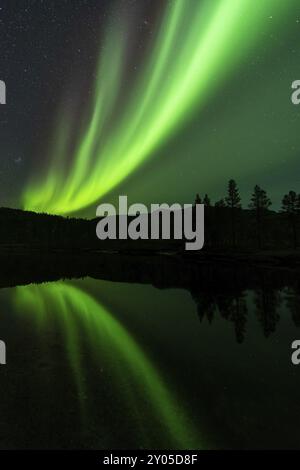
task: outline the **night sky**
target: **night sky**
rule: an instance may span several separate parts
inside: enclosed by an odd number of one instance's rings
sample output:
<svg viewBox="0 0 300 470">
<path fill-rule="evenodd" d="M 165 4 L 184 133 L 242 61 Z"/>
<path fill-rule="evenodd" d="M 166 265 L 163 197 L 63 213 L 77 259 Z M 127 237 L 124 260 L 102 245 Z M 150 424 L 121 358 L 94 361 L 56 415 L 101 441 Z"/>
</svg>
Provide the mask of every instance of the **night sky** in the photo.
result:
<svg viewBox="0 0 300 470">
<path fill-rule="evenodd" d="M 300 108 L 291 103 L 291 83 L 300 77 L 300 5 L 298 0 L 263 0 L 256 2 L 245 0 L 18 0 L 0 0 L 0 79 L 7 83 L 7 105 L 0 105 L 0 131 L 1 147 L 0 170 L 0 205 L 53 213 L 94 216 L 98 202 L 116 202 L 118 195 L 127 194 L 131 202 L 193 202 L 196 193 L 208 193 L 213 201 L 223 197 L 229 177 L 236 178 L 246 207 L 252 187 L 257 183 L 267 190 L 275 208 L 279 207 L 282 194 L 291 189 L 300 192 L 299 156 L 300 152 Z"/>
</svg>

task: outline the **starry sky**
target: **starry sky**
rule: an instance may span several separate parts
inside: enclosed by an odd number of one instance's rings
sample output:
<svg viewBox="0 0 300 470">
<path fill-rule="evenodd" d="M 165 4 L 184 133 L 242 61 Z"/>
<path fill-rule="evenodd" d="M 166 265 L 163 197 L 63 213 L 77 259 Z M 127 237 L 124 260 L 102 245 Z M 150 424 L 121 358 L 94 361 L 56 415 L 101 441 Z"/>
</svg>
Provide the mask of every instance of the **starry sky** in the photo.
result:
<svg viewBox="0 0 300 470">
<path fill-rule="evenodd" d="M 119 194 L 127 194 L 131 202 L 193 202 L 196 193 L 208 193 L 213 201 L 223 197 L 229 177 L 237 179 L 245 206 L 255 183 L 263 186 L 272 198 L 274 208 L 278 208 L 283 193 L 292 188 L 300 193 L 299 155 L 300 151 L 300 108 L 291 104 L 291 83 L 300 77 L 300 3 L 296 0 L 287 0 L 284 4 L 278 0 L 262 0 L 259 6 L 246 0 L 188 0 L 126 0 L 0 0 L 0 79 L 7 83 L 7 105 L 0 105 L 0 205 L 55 213 L 94 216 L 98 202 L 116 202 Z"/>
</svg>

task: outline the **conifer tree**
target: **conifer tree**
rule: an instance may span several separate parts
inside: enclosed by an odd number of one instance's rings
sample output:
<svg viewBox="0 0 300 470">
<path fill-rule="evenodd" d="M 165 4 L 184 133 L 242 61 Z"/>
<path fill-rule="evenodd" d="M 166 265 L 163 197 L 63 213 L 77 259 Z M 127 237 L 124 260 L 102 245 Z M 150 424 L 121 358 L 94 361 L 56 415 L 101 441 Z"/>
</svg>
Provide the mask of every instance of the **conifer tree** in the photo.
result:
<svg viewBox="0 0 300 470">
<path fill-rule="evenodd" d="M 235 246 L 236 244 L 236 227 L 237 209 L 241 209 L 241 204 L 240 202 L 241 200 L 236 182 L 232 179 L 230 179 L 228 183 L 227 196 L 225 199 L 226 201 L 227 206 L 231 209 L 231 233 L 232 245 Z"/>
<path fill-rule="evenodd" d="M 255 211 L 257 227 L 257 231 L 258 245 L 261 249 L 263 242 L 263 223 L 265 215 L 268 209 L 272 205 L 271 201 L 267 195 L 266 191 L 261 188 L 257 185 L 256 185 L 252 194 L 249 206 L 251 210 Z"/>
<path fill-rule="evenodd" d="M 212 206 L 211 205 L 211 203 L 210 199 L 206 193 L 203 200 L 203 204 L 208 207 Z"/>
<path fill-rule="evenodd" d="M 300 210 L 300 199 L 299 195 L 297 195 L 295 191 L 289 191 L 289 193 L 284 195 L 282 202 L 282 211 L 287 214 L 293 238 L 293 244 L 294 248 L 297 248 L 297 220 Z"/>
</svg>

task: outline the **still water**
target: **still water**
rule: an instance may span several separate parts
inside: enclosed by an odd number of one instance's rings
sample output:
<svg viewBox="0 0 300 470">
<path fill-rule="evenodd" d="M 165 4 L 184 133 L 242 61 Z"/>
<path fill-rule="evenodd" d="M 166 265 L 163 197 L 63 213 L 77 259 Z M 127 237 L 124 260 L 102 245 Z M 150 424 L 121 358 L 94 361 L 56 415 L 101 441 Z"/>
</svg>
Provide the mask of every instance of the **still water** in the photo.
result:
<svg viewBox="0 0 300 470">
<path fill-rule="evenodd" d="M 181 288 L 158 289 L 152 286 L 87 279 L 62 281 L 0 289 L 1 323 L 1 337 L 7 345 L 7 365 L 0 367 L 0 448 L 87 448 L 91 449 L 170 448 L 225 448 L 300 447 L 299 423 L 300 419 L 300 368 L 291 364 L 291 342 L 300 338 L 300 300 L 296 289 L 287 286 L 276 290 L 245 290 L 237 296 L 224 292 L 218 297 Z"/>
</svg>

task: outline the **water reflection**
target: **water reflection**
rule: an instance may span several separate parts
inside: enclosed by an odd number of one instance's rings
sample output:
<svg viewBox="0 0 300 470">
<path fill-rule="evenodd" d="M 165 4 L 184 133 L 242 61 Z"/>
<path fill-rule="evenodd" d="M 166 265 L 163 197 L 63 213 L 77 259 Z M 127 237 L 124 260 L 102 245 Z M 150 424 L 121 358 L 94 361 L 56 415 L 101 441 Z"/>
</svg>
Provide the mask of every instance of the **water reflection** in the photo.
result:
<svg viewBox="0 0 300 470">
<path fill-rule="evenodd" d="M 18 271 L 12 263 L 0 280 L 5 286 L 66 277 L 94 276 L 75 280 L 52 282 L 0 289 L 1 335 L 7 345 L 7 366 L 0 369 L 0 386 L 3 394 L 0 403 L 0 448 L 174 448 L 185 447 L 208 448 L 231 448 L 300 447 L 298 428 L 300 409 L 298 394 L 300 386 L 300 369 L 292 365 L 290 347 L 293 340 L 299 339 L 300 313 L 300 282 L 297 270 L 270 269 L 262 267 L 203 264 L 183 262 L 174 258 L 118 256 L 104 256 L 94 260 L 85 258 L 57 260 L 57 264 L 44 264 L 37 258 L 19 260 Z"/>
<path fill-rule="evenodd" d="M 101 373 L 103 362 L 109 360 L 109 366 L 115 375 L 114 379 L 117 389 L 114 393 L 123 395 L 126 401 L 131 403 L 130 410 L 136 413 L 135 419 L 139 419 L 139 426 L 144 435 L 145 443 L 147 443 L 147 426 L 140 410 L 150 407 L 149 412 L 152 416 L 147 418 L 161 423 L 162 431 L 167 436 L 161 436 L 162 441 L 168 442 L 176 448 L 201 448 L 201 441 L 198 434 L 185 414 L 184 408 L 179 406 L 175 393 L 168 389 L 155 366 L 143 351 L 141 347 L 121 323 L 114 317 L 112 313 L 90 294 L 77 286 L 64 282 L 57 282 L 38 285 L 32 285 L 15 288 L 15 301 L 19 312 L 26 312 L 39 325 L 39 333 L 43 335 L 42 328 L 46 328 L 51 316 L 55 315 L 63 335 L 68 359 L 74 374 L 80 402 L 83 421 L 87 423 L 89 419 L 86 400 L 89 396 L 89 392 L 82 352 L 83 340 L 88 342 L 91 355 L 96 368 L 95 374 Z M 125 376 L 125 390 L 120 389 Z M 150 440 L 147 445 L 152 445 Z"/>
<path fill-rule="evenodd" d="M 191 292 L 192 297 L 196 304 L 199 318 L 201 323 L 205 317 L 211 325 L 217 314 L 234 325 L 235 336 L 238 343 L 242 343 L 245 339 L 247 326 L 247 319 L 249 312 L 249 304 L 255 305 L 255 314 L 265 337 L 267 338 L 273 333 L 275 333 L 277 325 L 280 320 L 280 316 L 279 312 L 284 303 L 291 314 L 293 322 L 296 327 L 300 327 L 300 290 L 297 286 L 287 286 L 280 289 L 276 289 L 269 286 L 263 286 L 252 291 L 239 291 L 227 293 L 219 293 L 215 294 L 213 291 L 197 290 L 192 289 Z"/>
</svg>

